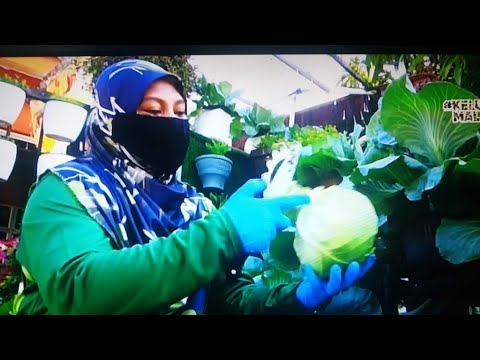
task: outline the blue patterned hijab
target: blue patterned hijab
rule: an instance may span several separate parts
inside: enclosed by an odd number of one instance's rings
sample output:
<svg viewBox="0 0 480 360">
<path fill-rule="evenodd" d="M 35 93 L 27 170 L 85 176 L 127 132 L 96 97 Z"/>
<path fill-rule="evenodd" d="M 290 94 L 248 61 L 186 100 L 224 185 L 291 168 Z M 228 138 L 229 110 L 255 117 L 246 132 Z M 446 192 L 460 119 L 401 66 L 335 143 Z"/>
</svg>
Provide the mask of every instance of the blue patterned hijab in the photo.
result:
<svg viewBox="0 0 480 360">
<path fill-rule="evenodd" d="M 146 172 L 124 148 L 112 140 L 111 123 L 113 116 L 118 113 L 135 113 L 143 98 L 145 92 L 154 81 L 168 77 L 175 77 L 176 89 L 184 96 L 180 80 L 160 67 L 151 63 L 139 60 L 125 60 L 106 68 L 98 78 L 95 90 L 95 103 L 87 121 L 86 132 L 86 140 L 90 147 L 88 155 L 81 157 L 52 169 L 70 188 L 89 213 L 105 230 L 109 234 L 115 248 L 130 247 L 137 244 L 144 244 L 155 238 L 167 236 L 178 228 L 187 228 L 191 221 L 204 217 L 212 209 L 211 202 L 196 192 L 194 188 L 173 178 L 166 181 L 159 181 Z"/>
</svg>

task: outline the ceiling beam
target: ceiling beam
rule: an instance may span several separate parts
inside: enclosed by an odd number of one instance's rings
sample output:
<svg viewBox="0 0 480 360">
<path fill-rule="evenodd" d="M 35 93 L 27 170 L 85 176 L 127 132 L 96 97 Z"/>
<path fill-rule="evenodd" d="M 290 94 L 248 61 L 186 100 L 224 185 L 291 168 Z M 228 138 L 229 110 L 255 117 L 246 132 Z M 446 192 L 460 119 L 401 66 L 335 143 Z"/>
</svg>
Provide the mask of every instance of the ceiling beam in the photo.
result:
<svg viewBox="0 0 480 360">
<path fill-rule="evenodd" d="M 313 76 L 312 74 L 303 70 L 299 67 L 295 65 L 291 62 L 287 60 L 284 56 L 280 55 L 273 55 L 274 57 L 275 58 L 292 69 L 299 74 L 316 85 L 318 87 L 329 94 L 331 91 L 331 89 Z"/>
</svg>

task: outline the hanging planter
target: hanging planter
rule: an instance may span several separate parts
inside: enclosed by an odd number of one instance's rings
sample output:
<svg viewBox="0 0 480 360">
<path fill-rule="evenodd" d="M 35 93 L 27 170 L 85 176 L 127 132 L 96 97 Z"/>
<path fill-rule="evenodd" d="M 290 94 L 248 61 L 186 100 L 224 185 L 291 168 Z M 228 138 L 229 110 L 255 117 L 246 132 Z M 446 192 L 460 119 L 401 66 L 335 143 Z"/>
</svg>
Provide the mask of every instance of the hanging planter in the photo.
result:
<svg viewBox="0 0 480 360">
<path fill-rule="evenodd" d="M 230 133 L 230 126 L 233 120 L 231 116 L 222 109 L 209 109 L 201 112 L 201 114 L 195 119 L 194 126 L 194 131 L 206 137 L 220 141 L 227 144 L 227 145 L 231 146 L 232 140 Z"/>
<path fill-rule="evenodd" d="M 87 111 L 82 107 L 78 105 L 64 101 L 56 100 L 51 100 L 46 103 L 43 115 L 43 126 L 44 134 L 56 140 L 67 142 L 74 142 L 78 137 L 85 123 L 87 115 Z"/>
<path fill-rule="evenodd" d="M 16 160 L 17 152 L 17 147 L 15 143 L 6 139 L 0 139 L 0 152 L 1 156 L 0 165 L 0 181 L 7 181 L 11 174 Z"/>
<path fill-rule="evenodd" d="M 0 126 L 8 126 L 13 124 L 19 115 L 24 105 L 26 98 L 26 92 L 19 87 L 9 83 L 0 80 Z"/>
<path fill-rule="evenodd" d="M 207 155 L 200 156 L 195 160 L 197 171 L 202 183 L 204 189 L 215 189 L 224 190 L 225 182 L 229 177 L 232 169 L 233 163 L 230 159 L 225 156 L 219 155 L 209 154 Z"/>
<path fill-rule="evenodd" d="M 272 154 L 272 150 L 270 149 L 256 148 L 250 152 L 250 155 L 253 160 L 256 176 L 259 177 L 268 170 L 266 165 L 267 161 L 271 159 Z"/>
<path fill-rule="evenodd" d="M 36 173 L 37 179 L 46 171 L 58 165 L 65 163 L 74 159 L 74 157 L 68 155 L 62 154 L 49 153 L 45 153 L 40 155 L 37 162 L 37 168 Z"/>
<path fill-rule="evenodd" d="M 257 136 L 253 137 L 250 137 L 245 141 L 243 149 L 247 154 L 251 154 L 254 150 L 256 150 L 261 141 L 262 136 Z"/>
<path fill-rule="evenodd" d="M 203 155 L 196 158 L 195 162 L 198 174 L 202 183 L 204 189 L 213 189 L 224 190 L 225 183 L 231 174 L 233 163 L 225 154 L 230 150 L 230 146 L 220 141 L 214 141 L 205 145 L 210 153 L 210 154 Z"/>
</svg>

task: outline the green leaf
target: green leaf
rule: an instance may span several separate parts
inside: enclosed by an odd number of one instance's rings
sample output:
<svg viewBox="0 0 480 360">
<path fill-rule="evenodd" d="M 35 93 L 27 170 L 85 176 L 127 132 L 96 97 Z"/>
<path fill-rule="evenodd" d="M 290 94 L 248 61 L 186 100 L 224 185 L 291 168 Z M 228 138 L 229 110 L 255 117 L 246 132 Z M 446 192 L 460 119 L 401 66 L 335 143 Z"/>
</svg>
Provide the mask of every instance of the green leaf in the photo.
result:
<svg viewBox="0 0 480 360">
<path fill-rule="evenodd" d="M 269 288 L 272 288 L 281 285 L 294 283 L 294 279 L 291 273 L 289 272 L 273 268 L 275 269 L 267 270 L 262 274 L 261 279 L 263 285 Z"/>
<path fill-rule="evenodd" d="M 453 64 L 455 61 L 456 56 L 447 55 L 444 59 L 444 61 L 442 65 L 440 70 L 439 75 L 442 80 L 446 80 Z"/>
<path fill-rule="evenodd" d="M 381 113 L 379 109 L 375 114 L 372 115 L 366 129 L 367 139 L 374 144 L 380 144 L 390 146 L 394 146 L 398 143 L 393 136 L 389 133 L 385 131 L 381 122 Z"/>
<path fill-rule="evenodd" d="M 410 201 L 416 201 L 421 199 L 423 192 L 432 189 L 437 186 L 440 182 L 443 176 L 445 166 L 441 165 L 430 169 L 425 173 L 415 180 L 409 187 L 405 189 L 405 193 L 407 197 Z"/>
<path fill-rule="evenodd" d="M 351 134 L 349 135 L 351 139 L 353 145 L 355 145 L 357 142 L 364 129 L 364 127 L 357 123 L 355 123 L 354 126 L 354 128 Z"/>
<path fill-rule="evenodd" d="M 459 220 L 444 218 L 437 230 L 436 237 L 436 245 L 442 257 L 451 263 L 456 264 L 460 264 L 480 258 L 480 220 L 476 219 L 465 219 Z"/>
<path fill-rule="evenodd" d="M 277 267 L 282 270 L 289 271 L 298 269 L 300 267 L 300 263 L 294 249 L 293 244 L 295 236 L 295 232 L 284 231 L 279 233 L 275 239 L 271 242 L 270 247 L 270 253 L 271 257 L 274 261 L 273 264 Z"/>
<path fill-rule="evenodd" d="M 476 159 L 480 158 L 480 141 L 478 141 L 474 149 L 468 154 L 462 157 L 461 159 L 465 161 L 468 161 L 472 159 Z M 480 138 L 478 134 L 477 133 L 477 137 L 480 140 Z"/>
<path fill-rule="evenodd" d="M 270 268 L 269 264 L 265 261 L 257 257 L 249 256 L 248 256 L 243 266 L 242 271 L 253 278 L 256 276 L 260 275 L 269 268 Z"/>
<path fill-rule="evenodd" d="M 425 173 L 418 178 L 409 186 L 405 189 L 405 193 L 407 197 L 410 201 L 416 201 L 421 199 L 423 192 L 430 190 L 434 188 L 439 185 L 445 174 L 451 171 L 454 167 L 460 160 L 459 158 L 446 159 L 443 164 L 439 166 L 430 169 Z"/>
<path fill-rule="evenodd" d="M 370 118 L 369 122 L 366 128 L 366 132 L 367 138 L 370 142 L 373 139 L 377 138 L 378 134 L 378 129 L 380 125 L 380 110 L 377 110 Z"/>
<path fill-rule="evenodd" d="M 355 189 L 369 198 L 373 205 L 379 218 L 379 226 L 386 222 L 388 216 L 392 214 L 397 203 L 397 199 L 396 195 L 404 188 L 398 184 L 390 184 L 380 181 L 370 180 L 364 183 L 355 185 Z"/>
<path fill-rule="evenodd" d="M 238 139 L 241 137 L 243 128 L 243 124 L 241 122 L 239 118 L 235 118 L 232 122 L 230 126 L 230 132 L 232 139 Z"/>
<path fill-rule="evenodd" d="M 208 84 L 207 85 L 206 100 L 208 105 L 223 105 L 225 101 L 225 99 L 219 88 L 218 88 L 216 84 L 210 83 Z"/>
<path fill-rule="evenodd" d="M 480 159 L 472 159 L 468 161 L 467 162 L 463 161 L 458 162 L 457 166 L 455 168 L 455 173 L 459 175 L 468 174 L 479 175 L 480 177 Z"/>
<path fill-rule="evenodd" d="M 367 149 L 366 148 L 363 158 L 360 162 L 359 165 L 364 165 L 369 164 L 387 157 L 390 155 L 389 151 L 383 148 L 380 148 L 376 146 L 368 144 Z"/>
<path fill-rule="evenodd" d="M 437 211 L 444 217 L 461 218 L 472 218 L 480 216 L 480 194 L 478 191 L 478 185 L 480 182 L 480 159 L 472 159 L 468 161 L 458 158 L 454 158 L 446 162 L 444 174 L 441 184 L 430 195 Z"/>
<path fill-rule="evenodd" d="M 416 56 L 415 57 L 412 61 L 409 68 L 409 72 L 414 72 L 417 68 L 418 67 L 424 63 L 424 59 L 425 55 L 421 54 Z"/>
<path fill-rule="evenodd" d="M 270 132 L 275 133 L 284 132 L 286 128 L 284 120 L 286 119 L 282 116 L 274 116 L 270 121 L 270 125 L 269 123 L 270 128 Z"/>
<path fill-rule="evenodd" d="M 252 126 L 251 124 L 245 123 L 243 127 L 243 129 L 248 136 L 252 137 L 257 135 L 258 131 L 256 126 Z"/>
<path fill-rule="evenodd" d="M 276 116 L 270 111 L 266 109 L 255 103 L 252 109 L 243 113 L 245 123 L 244 127 L 244 131 L 250 136 L 262 135 L 269 132 L 275 133 L 285 131 L 284 116 Z"/>
<path fill-rule="evenodd" d="M 332 172 L 338 173 L 341 176 L 347 176 L 351 174 L 357 163 L 355 160 L 339 157 L 330 149 L 321 149 L 311 155 L 307 156 L 300 156 L 295 174 L 295 178 L 300 185 L 313 188 L 320 185 L 325 181 L 332 176 Z M 342 180 L 340 176 L 340 181 Z"/>
<path fill-rule="evenodd" d="M 13 310 L 13 308 L 14 298 L 11 298 L 10 300 L 4 303 L 0 304 L 0 315 L 11 315 L 11 313 Z"/>
<path fill-rule="evenodd" d="M 333 297 L 331 301 L 325 309 L 324 314 L 331 315 L 382 315 L 382 310 L 381 305 L 377 297 L 370 290 L 354 286 L 345 291 L 344 291 Z"/>
<path fill-rule="evenodd" d="M 225 97 L 229 95 L 232 89 L 232 85 L 229 82 L 223 81 L 218 84 L 218 88 L 217 88 L 221 94 Z"/>
<path fill-rule="evenodd" d="M 408 89 L 406 77 L 402 77 L 388 87 L 383 98 L 381 114 L 381 122 L 385 130 L 394 136 L 400 146 L 408 148 L 411 152 L 422 155 L 428 159 L 432 166 L 441 165 L 444 160 L 454 157 L 457 149 L 468 140 L 476 135 L 480 125 L 473 123 L 455 123 L 451 122 L 452 113 L 443 111 L 443 104 L 445 100 L 460 99 L 472 99 L 477 97 L 473 94 L 453 84 L 444 82 L 438 82 L 426 84 L 419 93 L 415 93 Z"/>
<path fill-rule="evenodd" d="M 428 168 L 420 162 L 410 157 L 402 155 L 394 155 L 378 160 L 372 163 L 358 166 L 353 173 L 351 179 L 356 184 L 360 183 L 368 179 L 380 181 L 389 184 L 398 184 L 404 187 L 408 187 L 420 176 L 426 172 Z"/>
<path fill-rule="evenodd" d="M 463 71 L 462 67 L 458 66 L 457 66 L 454 71 L 454 79 L 457 85 L 460 86 L 461 86 L 462 75 Z"/>
</svg>

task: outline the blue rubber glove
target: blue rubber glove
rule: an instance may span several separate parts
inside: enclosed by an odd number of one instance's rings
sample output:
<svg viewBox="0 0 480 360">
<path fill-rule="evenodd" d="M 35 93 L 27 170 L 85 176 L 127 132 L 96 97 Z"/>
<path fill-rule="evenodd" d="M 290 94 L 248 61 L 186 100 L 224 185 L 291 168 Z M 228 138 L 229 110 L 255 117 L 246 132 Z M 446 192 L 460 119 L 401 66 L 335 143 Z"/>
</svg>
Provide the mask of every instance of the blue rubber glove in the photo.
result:
<svg viewBox="0 0 480 360">
<path fill-rule="evenodd" d="M 250 180 L 234 193 L 224 205 L 222 208 L 229 216 L 236 230 L 245 253 L 251 253 L 260 252 L 268 249 L 271 241 L 276 237 L 277 233 L 292 225 L 290 219 L 283 214 L 282 211 L 298 207 L 310 203 L 310 198 L 306 195 L 296 195 L 266 199 L 261 198 L 263 193 L 267 186 L 265 181 L 258 179 Z"/>
<path fill-rule="evenodd" d="M 340 292 L 349 288 L 367 272 L 372 268 L 375 262 L 375 255 L 371 255 L 367 259 L 361 266 L 358 262 L 353 262 L 349 264 L 342 279 L 342 271 L 340 265 L 333 265 L 330 270 L 330 275 L 328 279 L 324 279 L 317 276 L 311 266 L 304 266 L 304 279 L 297 288 L 296 296 L 300 303 L 303 304 L 306 308 L 313 309 L 334 296 Z"/>
</svg>

